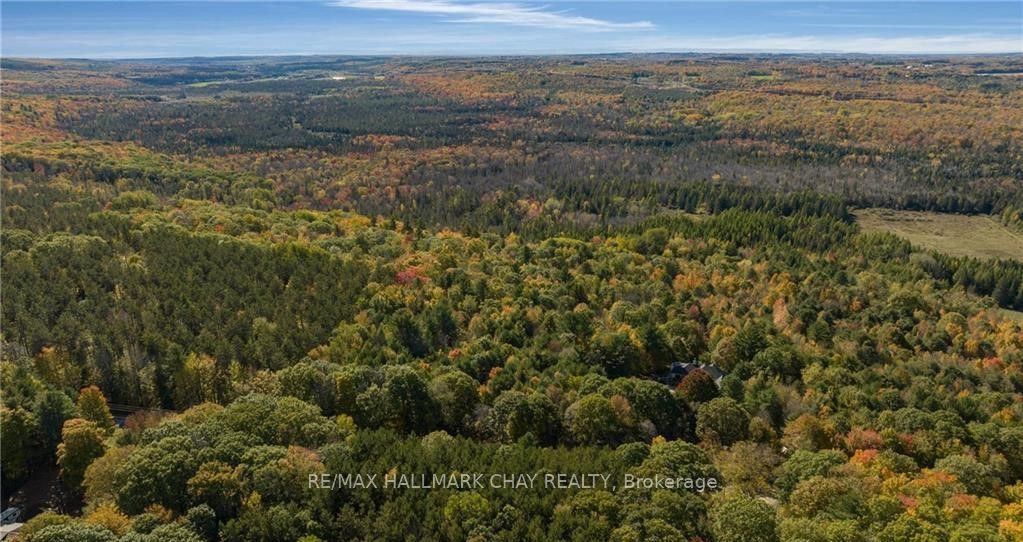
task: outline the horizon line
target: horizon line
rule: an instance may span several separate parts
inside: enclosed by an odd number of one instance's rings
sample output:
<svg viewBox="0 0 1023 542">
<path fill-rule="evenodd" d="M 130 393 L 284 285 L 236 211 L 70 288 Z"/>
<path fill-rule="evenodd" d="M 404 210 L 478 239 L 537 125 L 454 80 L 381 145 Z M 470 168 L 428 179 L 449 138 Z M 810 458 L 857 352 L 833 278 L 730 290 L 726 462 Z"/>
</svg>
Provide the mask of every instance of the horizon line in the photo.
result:
<svg viewBox="0 0 1023 542">
<path fill-rule="evenodd" d="M 752 55 L 797 56 L 866 57 L 911 57 L 932 56 L 955 57 L 982 56 L 1016 56 L 1023 57 L 1023 51 L 985 52 L 945 52 L 941 51 L 921 52 L 867 52 L 845 51 L 819 51 L 764 49 L 716 49 L 712 50 L 670 51 L 633 51 L 550 53 L 479 53 L 475 54 L 451 53 L 251 53 L 208 55 L 116 57 L 34 56 L 5 56 L 0 50 L 0 62 L 9 60 L 62 61 L 92 61 L 103 62 L 163 60 L 216 59 L 243 59 L 309 57 L 359 57 L 382 58 L 446 58 L 450 59 L 467 58 L 541 58 L 610 56 L 693 55 Z"/>
</svg>

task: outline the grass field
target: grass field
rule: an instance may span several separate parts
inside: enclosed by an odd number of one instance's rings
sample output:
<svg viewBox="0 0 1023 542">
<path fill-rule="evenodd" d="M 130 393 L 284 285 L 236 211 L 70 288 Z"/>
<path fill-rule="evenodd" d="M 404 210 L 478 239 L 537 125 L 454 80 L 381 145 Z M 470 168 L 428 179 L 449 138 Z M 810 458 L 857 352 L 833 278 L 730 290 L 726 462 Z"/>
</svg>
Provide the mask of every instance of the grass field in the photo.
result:
<svg viewBox="0 0 1023 542">
<path fill-rule="evenodd" d="M 863 231 L 886 231 L 902 237 L 923 248 L 932 249 L 953 255 L 989 259 L 999 258 L 1023 260 L 1023 235 L 1006 227 L 995 218 L 984 216 L 975 216 L 909 211 L 896 211 L 884 209 L 865 209 L 854 212 Z"/>
<path fill-rule="evenodd" d="M 1007 309 L 999 309 L 1000 314 L 1014 321 L 1023 322 L 1023 312 Z"/>
</svg>

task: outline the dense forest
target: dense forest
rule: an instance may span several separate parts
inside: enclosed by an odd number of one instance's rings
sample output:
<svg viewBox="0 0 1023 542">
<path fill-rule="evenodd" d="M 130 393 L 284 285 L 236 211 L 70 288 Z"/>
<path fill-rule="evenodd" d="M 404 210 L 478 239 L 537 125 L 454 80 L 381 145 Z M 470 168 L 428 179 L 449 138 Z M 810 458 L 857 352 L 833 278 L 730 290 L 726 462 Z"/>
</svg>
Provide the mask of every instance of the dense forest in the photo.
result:
<svg viewBox="0 0 1023 542">
<path fill-rule="evenodd" d="M 20 535 L 27 542 L 379 541 L 1023 542 L 1023 322 L 1023 260 L 976 260 L 923 249 L 891 234 L 862 232 L 851 211 L 864 207 L 988 215 L 1023 236 L 1023 79 L 976 75 L 1020 70 L 1020 57 L 892 58 L 674 56 L 467 59 L 303 58 L 122 62 L 3 60 L 1 456 L 5 507 L 45 471 L 56 471 L 66 494 L 48 510 L 31 510 Z M 615 487 L 322 487 L 309 479 L 322 474 L 608 475 Z M 714 480 L 714 487 L 623 487 L 625 477 Z"/>
</svg>

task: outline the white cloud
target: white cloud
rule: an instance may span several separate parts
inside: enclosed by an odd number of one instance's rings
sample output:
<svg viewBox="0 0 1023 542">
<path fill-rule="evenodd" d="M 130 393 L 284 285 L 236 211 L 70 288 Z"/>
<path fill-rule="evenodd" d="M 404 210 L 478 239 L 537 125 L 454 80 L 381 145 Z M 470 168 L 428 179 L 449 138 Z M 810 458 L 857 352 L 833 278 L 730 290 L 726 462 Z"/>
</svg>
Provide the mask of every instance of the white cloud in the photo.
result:
<svg viewBox="0 0 1023 542">
<path fill-rule="evenodd" d="M 636 40 L 622 40 L 612 45 L 628 51 L 665 52 L 769 52 L 910 54 L 1019 53 L 1023 52 L 1023 43 L 1018 36 L 983 34 L 957 34 L 944 36 L 862 37 L 831 36 L 747 35 L 727 37 L 686 38 L 682 37 L 654 36 Z"/>
<path fill-rule="evenodd" d="M 801 25 L 808 27 L 834 28 L 851 29 L 886 29 L 909 30 L 977 30 L 981 31 L 1002 30 L 1018 30 L 1021 28 L 1020 23 L 1014 23 L 1010 22 L 1001 24 L 903 24 L 881 23 L 807 23 Z"/>
<path fill-rule="evenodd" d="M 551 11 L 543 7 L 536 7 L 518 3 L 486 3 L 480 2 L 462 3 L 445 0 L 340 0 L 330 4 L 338 7 L 423 13 L 449 17 L 447 21 L 457 23 L 486 23 L 561 29 L 596 30 L 596 31 L 652 29 L 655 25 L 648 21 L 622 23 L 587 17 L 571 15 L 564 11 Z"/>
</svg>

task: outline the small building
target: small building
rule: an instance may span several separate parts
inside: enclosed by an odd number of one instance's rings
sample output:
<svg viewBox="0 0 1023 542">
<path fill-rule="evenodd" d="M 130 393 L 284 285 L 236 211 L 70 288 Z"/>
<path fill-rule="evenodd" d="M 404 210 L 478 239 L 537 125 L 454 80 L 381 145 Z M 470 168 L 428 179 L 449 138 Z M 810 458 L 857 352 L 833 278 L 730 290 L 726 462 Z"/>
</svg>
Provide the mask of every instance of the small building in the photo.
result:
<svg viewBox="0 0 1023 542">
<path fill-rule="evenodd" d="M 675 386 L 691 372 L 697 369 L 700 369 L 707 373 L 714 381 L 716 385 L 720 386 L 721 380 L 728 374 L 714 364 L 700 364 L 693 362 L 673 362 L 667 372 L 656 377 L 656 381 L 671 387 Z"/>
<path fill-rule="evenodd" d="M 20 521 L 22 514 L 22 510 L 17 507 L 10 507 L 0 512 L 0 525 L 5 525 L 13 523 Z"/>
<path fill-rule="evenodd" d="M 715 383 L 720 386 L 721 381 L 727 374 L 717 366 L 712 364 L 704 364 L 698 367 L 711 376 Z"/>
</svg>

